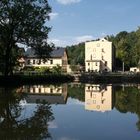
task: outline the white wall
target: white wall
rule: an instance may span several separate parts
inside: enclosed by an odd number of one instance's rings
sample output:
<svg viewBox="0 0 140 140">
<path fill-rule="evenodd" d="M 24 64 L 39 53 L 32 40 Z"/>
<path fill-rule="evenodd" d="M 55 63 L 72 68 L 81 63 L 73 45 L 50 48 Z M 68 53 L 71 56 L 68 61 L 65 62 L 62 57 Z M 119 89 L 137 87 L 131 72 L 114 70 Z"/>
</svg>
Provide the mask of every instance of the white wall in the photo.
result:
<svg viewBox="0 0 140 140">
<path fill-rule="evenodd" d="M 98 70 L 102 71 L 106 69 L 108 70 L 106 71 L 112 71 L 112 65 L 113 61 L 111 60 L 113 60 L 112 56 L 113 52 L 112 42 L 110 42 L 104 39 L 100 39 L 102 40 L 96 41 L 86 42 L 85 45 L 85 60 L 86 72 L 87 72 L 89 68 L 90 72 L 91 70 L 96 71 L 94 70 L 100 71 Z M 107 61 L 107 66 L 105 66 L 105 61 Z M 97 67 L 96 65 L 97 62 Z"/>
<path fill-rule="evenodd" d="M 40 64 L 37 63 L 41 60 L 33 58 L 30 59 L 30 58 L 27 59 L 26 60 L 26 66 L 30 66 L 39 67 L 50 67 L 51 68 L 58 65 L 62 66 L 62 59 L 60 58 L 55 58 L 48 60 L 44 63 L 42 59 Z M 28 60 L 30 60 L 30 64 L 28 64 Z M 51 61 L 53 61 L 53 62 L 51 65 Z M 35 60 L 35 64 L 33 63 Z"/>
</svg>

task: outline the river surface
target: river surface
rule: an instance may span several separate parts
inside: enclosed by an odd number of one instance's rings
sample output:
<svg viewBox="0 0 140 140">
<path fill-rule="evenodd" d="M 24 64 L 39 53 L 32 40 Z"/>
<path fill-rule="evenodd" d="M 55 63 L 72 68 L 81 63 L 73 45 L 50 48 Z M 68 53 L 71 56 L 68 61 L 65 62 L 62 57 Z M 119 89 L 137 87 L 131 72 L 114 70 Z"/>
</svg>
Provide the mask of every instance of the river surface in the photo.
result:
<svg viewBox="0 0 140 140">
<path fill-rule="evenodd" d="M 119 85 L 103 85 L 72 83 L 68 84 L 52 85 L 24 85 L 20 87 L 0 87 L 0 140 L 67 140 L 140 140 L 140 85 L 136 84 L 130 85 L 131 84 Z"/>
</svg>

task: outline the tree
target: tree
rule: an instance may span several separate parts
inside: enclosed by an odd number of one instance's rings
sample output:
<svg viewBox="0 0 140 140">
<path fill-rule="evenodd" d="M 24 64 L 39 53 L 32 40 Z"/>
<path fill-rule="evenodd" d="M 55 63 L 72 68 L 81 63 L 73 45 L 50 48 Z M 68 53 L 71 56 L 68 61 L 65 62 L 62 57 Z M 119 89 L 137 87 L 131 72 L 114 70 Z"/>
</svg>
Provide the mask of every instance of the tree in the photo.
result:
<svg viewBox="0 0 140 140">
<path fill-rule="evenodd" d="M 22 93 L 21 95 L 22 88 L 17 89 L 11 88 L 1 88 L 0 91 L 0 137 L 1 139 L 12 140 L 22 140 L 29 139 L 38 140 L 47 139 L 51 138 L 51 135 L 48 129 L 49 122 L 54 120 L 54 118 L 52 110 L 50 105 L 46 103 L 38 103 L 33 114 L 27 117 L 23 116 L 26 115 L 23 113 L 24 109 L 20 102 L 21 100 L 25 98 L 25 95 Z"/>
<path fill-rule="evenodd" d="M 51 28 L 47 27 L 45 23 L 49 20 L 49 13 L 51 12 L 51 8 L 48 3 L 48 0 L 1 0 L 0 3 L 0 54 L 1 58 L 0 62 L 1 66 L 0 67 L 3 66 L 3 73 L 6 75 L 10 75 L 12 72 L 14 65 L 16 65 L 17 57 L 18 57 L 16 53 L 14 52 L 17 52 L 18 45 L 19 43 L 34 48 L 37 55 L 41 57 L 49 57 L 50 51 L 52 50 L 52 46 L 47 43 L 48 34 Z"/>
</svg>

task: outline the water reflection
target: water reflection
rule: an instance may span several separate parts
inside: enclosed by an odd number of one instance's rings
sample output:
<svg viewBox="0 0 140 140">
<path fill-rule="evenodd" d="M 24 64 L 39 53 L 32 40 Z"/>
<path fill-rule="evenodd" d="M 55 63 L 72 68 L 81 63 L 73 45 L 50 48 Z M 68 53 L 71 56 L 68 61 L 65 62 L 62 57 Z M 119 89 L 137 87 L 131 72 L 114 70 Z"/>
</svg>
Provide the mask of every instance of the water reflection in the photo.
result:
<svg viewBox="0 0 140 140">
<path fill-rule="evenodd" d="M 33 139 L 35 140 L 47 138 L 51 138 L 51 136 L 48 130 L 48 122 L 53 120 L 54 119 L 53 114 L 51 108 L 51 106 L 47 104 L 39 104 L 36 106 L 34 111 L 33 114 L 30 114 L 30 117 L 27 118 L 23 117 L 23 116 L 22 112 L 24 108 L 23 107 L 20 103 L 20 101 L 24 99 L 26 97 L 22 94 L 20 94 L 20 92 L 22 88 L 14 89 L 10 88 L 6 88 L 2 87 L 4 88 L 0 88 L 0 139 L 6 140 L 10 140 L 21 139 L 19 140 L 26 139 Z"/>
<path fill-rule="evenodd" d="M 17 88 L 0 88 L 0 139 L 8 139 L 6 140 L 15 139 L 32 139 L 37 140 L 48 139 L 50 138 L 56 140 L 63 138 L 69 138 L 82 140 L 89 139 L 105 139 L 100 137 L 100 131 L 104 132 L 103 135 L 106 139 L 111 139 L 118 140 L 117 136 L 121 136 L 129 140 L 133 139 L 137 140 L 139 135 L 137 135 L 137 131 L 134 129 L 137 128 L 140 132 L 140 90 L 139 85 L 115 85 L 75 84 L 64 84 L 62 85 L 36 85 L 30 86 L 28 85 Z M 131 129 L 131 138 L 127 137 L 125 132 L 130 131 Z M 110 137 L 110 131 L 114 132 Z M 73 104 L 76 103 L 77 99 L 79 104 Z M 99 113 L 101 112 L 110 112 L 108 113 Z M 95 133 L 93 138 L 93 129 Z M 26 113 L 25 110 L 29 110 Z M 25 102 L 23 105 L 23 100 Z M 116 129 L 113 127 L 116 126 Z M 85 132 L 85 134 L 83 133 L 80 132 Z M 51 127 L 48 125 L 52 125 Z M 121 131 L 126 130 L 123 132 Z"/>
<path fill-rule="evenodd" d="M 85 109 L 91 111 L 102 111 L 100 112 L 111 111 L 113 109 L 114 105 L 114 93 L 113 86 L 111 85 L 98 85 L 90 84 L 86 84 L 85 87 Z"/>
<path fill-rule="evenodd" d="M 67 98 L 67 84 L 62 84 L 64 85 L 41 85 L 25 86 L 23 87 L 23 91 L 21 92 L 28 94 L 28 96 L 26 98 L 27 103 L 36 103 L 45 102 L 51 104 L 66 104 Z"/>
</svg>

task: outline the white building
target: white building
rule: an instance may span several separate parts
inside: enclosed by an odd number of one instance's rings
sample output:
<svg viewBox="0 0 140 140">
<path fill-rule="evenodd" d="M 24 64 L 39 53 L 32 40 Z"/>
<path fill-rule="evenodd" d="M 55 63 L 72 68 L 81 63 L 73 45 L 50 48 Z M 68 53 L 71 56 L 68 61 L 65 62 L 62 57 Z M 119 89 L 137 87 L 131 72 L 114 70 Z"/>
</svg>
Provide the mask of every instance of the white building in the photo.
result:
<svg viewBox="0 0 140 140">
<path fill-rule="evenodd" d="M 104 39 L 97 40 L 99 41 L 94 41 L 86 42 L 85 45 L 85 71 L 88 72 L 96 72 L 109 71 L 113 71 L 114 67 L 115 54 L 115 50 L 112 44 L 112 42 L 110 42 L 103 38 Z"/>
<path fill-rule="evenodd" d="M 67 86 L 68 85 L 64 84 L 60 86 L 48 85 L 50 86 L 46 85 L 39 85 L 27 86 L 23 86 L 22 92 L 27 94 L 26 98 L 25 99 L 27 103 L 37 103 L 46 102 L 50 104 L 65 104 L 67 100 Z"/>
<path fill-rule="evenodd" d="M 66 72 L 67 72 L 67 64 L 68 66 L 67 54 L 65 48 L 56 48 L 51 52 L 50 57 L 47 61 L 44 62 L 43 60 L 37 57 L 37 55 L 35 55 L 35 51 L 31 48 L 29 48 L 25 53 L 25 66 L 30 67 L 47 67 L 51 68 L 58 65 L 61 66 L 63 71 Z"/>
<path fill-rule="evenodd" d="M 114 95 L 113 92 L 114 94 L 113 90 L 114 91 L 112 86 L 111 85 L 105 86 L 101 85 L 87 84 L 85 86 L 85 109 L 91 111 L 99 111 L 103 112 L 107 111 L 111 111 L 114 105 Z"/>
<path fill-rule="evenodd" d="M 130 72 L 136 72 L 134 73 L 140 72 L 140 69 L 136 67 L 131 67 L 130 70 Z"/>
</svg>

